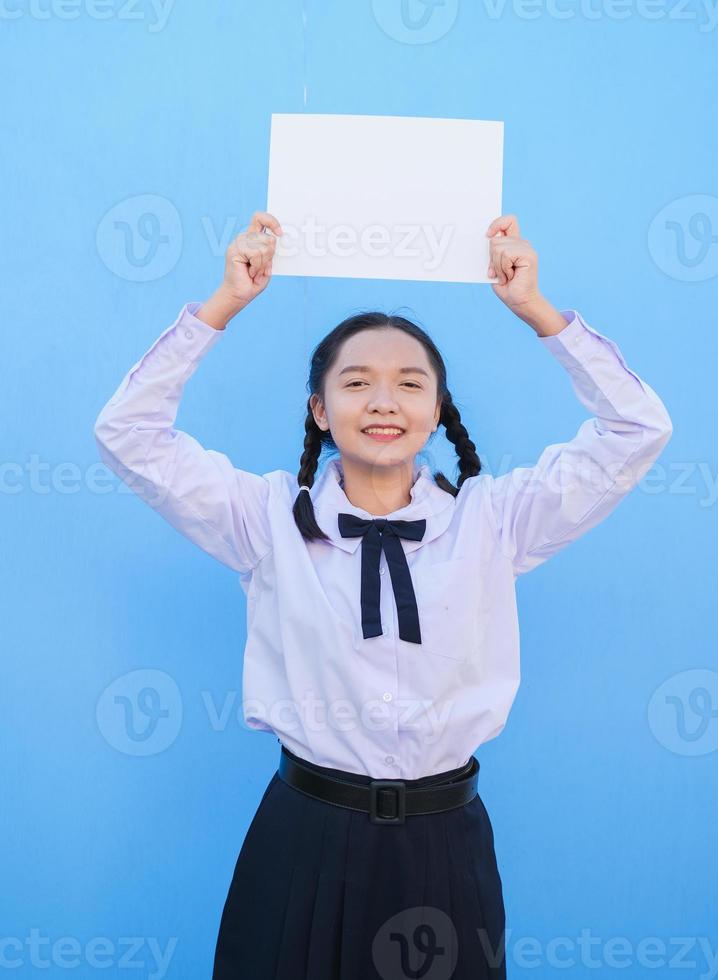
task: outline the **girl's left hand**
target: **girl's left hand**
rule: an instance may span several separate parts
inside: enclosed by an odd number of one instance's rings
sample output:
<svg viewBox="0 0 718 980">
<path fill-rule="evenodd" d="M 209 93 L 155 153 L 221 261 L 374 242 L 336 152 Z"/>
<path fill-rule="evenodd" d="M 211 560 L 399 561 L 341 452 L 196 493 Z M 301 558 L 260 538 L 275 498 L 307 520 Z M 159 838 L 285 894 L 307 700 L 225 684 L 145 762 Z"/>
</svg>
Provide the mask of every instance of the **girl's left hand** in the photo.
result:
<svg viewBox="0 0 718 980">
<path fill-rule="evenodd" d="M 487 274 L 490 278 L 498 277 L 498 283 L 492 283 L 493 292 L 514 312 L 525 310 L 543 301 L 538 286 L 538 258 L 535 251 L 527 240 L 521 238 L 517 219 L 515 215 L 502 215 L 491 223 L 486 233 L 490 240 L 490 261 Z"/>
</svg>

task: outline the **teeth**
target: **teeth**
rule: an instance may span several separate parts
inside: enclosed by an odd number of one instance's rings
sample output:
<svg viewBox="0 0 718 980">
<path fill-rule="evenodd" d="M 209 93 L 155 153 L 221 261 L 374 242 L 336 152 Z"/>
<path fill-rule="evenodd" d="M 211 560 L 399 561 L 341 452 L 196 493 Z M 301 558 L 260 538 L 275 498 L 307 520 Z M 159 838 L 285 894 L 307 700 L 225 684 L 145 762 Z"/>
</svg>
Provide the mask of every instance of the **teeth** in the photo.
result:
<svg viewBox="0 0 718 980">
<path fill-rule="evenodd" d="M 402 430 L 394 428 L 383 428 L 373 427 L 365 430 L 364 431 L 369 434 L 373 433 L 380 434 L 400 434 Z"/>
</svg>

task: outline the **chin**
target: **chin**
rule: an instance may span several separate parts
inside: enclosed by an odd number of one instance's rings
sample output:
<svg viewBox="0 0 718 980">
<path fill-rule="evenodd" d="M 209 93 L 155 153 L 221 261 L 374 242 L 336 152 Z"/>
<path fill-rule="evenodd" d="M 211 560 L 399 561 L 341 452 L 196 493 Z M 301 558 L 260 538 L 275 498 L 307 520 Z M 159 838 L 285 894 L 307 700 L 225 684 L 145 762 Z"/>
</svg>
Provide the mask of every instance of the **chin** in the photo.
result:
<svg viewBox="0 0 718 980">
<path fill-rule="evenodd" d="M 362 460 L 368 464 L 378 468 L 387 467 L 385 468 L 413 465 L 414 454 L 410 456 L 391 454 L 393 453 L 383 452 L 369 457 L 363 456 Z"/>
</svg>

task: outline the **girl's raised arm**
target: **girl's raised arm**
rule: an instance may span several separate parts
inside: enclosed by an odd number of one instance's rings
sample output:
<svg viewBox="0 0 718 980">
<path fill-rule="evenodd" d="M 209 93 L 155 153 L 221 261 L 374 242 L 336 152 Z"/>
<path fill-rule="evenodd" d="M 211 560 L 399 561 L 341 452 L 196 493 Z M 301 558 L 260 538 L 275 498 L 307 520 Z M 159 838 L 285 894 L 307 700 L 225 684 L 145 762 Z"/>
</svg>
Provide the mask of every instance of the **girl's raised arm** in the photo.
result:
<svg viewBox="0 0 718 980">
<path fill-rule="evenodd" d="M 541 344 L 559 361 L 569 374 L 574 393 L 593 416 L 582 423 L 572 440 L 547 446 L 533 466 L 516 468 L 498 478 L 487 477 L 483 485 L 488 488 L 494 520 L 504 554 L 511 560 L 515 576 L 528 572 L 603 520 L 638 483 L 663 450 L 672 435 L 672 423 L 668 411 L 656 392 L 629 367 L 617 344 L 588 325 L 576 310 L 558 311 L 538 292 L 536 253 L 527 241 L 521 238 L 515 215 L 498 217 L 489 228 L 491 260 L 488 273 L 498 278 L 493 291 L 512 311 L 534 329 Z"/>
<path fill-rule="evenodd" d="M 247 232 L 240 234 L 227 249 L 224 283 L 206 303 L 187 303 L 177 317 L 129 371 L 95 421 L 94 433 L 101 460 L 176 529 L 222 563 L 242 573 L 251 569 L 272 549 L 266 511 L 270 486 L 264 477 L 234 467 L 226 454 L 204 448 L 196 439 L 174 426 L 183 387 L 209 349 L 220 340 L 227 323 L 268 285 L 276 240 L 261 229 L 266 226 L 281 234 L 279 223 L 271 214 L 256 212 Z"/>
<path fill-rule="evenodd" d="M 488 477 L 491 502 L 504 554 L 511 559 L 515 576 L 530 571 L 603 520 L 638 483 L 664 449 L 672 434 L 672 422 L 658 394 L 628 367 L 617 345 L 587 324 L 576 310 L 563 311 L 568 325 L 556 334 L 537 337 L 567 371 L 576 397 L 593 415 L 581 424 L 572 440 L 547 446 L 532 467 L 518 467 L 497 478 Z"/>
</svg>

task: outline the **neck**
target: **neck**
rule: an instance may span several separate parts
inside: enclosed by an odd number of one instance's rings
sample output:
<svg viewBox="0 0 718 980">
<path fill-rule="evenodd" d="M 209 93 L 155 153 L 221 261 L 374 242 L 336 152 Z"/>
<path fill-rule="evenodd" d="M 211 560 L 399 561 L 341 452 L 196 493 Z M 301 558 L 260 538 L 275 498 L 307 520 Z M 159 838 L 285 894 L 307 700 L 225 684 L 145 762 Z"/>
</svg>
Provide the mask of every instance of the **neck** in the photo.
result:
<svg viewBox="0 0 718 980">
<path fill-rule="evenodd" d="M 342 485 L 345 495 L 353 505 L 366 511 L 374 516 L 384 516 L 411 504 L 411 489 L 415 481 L 413 461 L 392 467 L 374 466 L 360 463 L 343 458 L 340 462 L 340 469 L 343 473 Z"/>
</svg>

